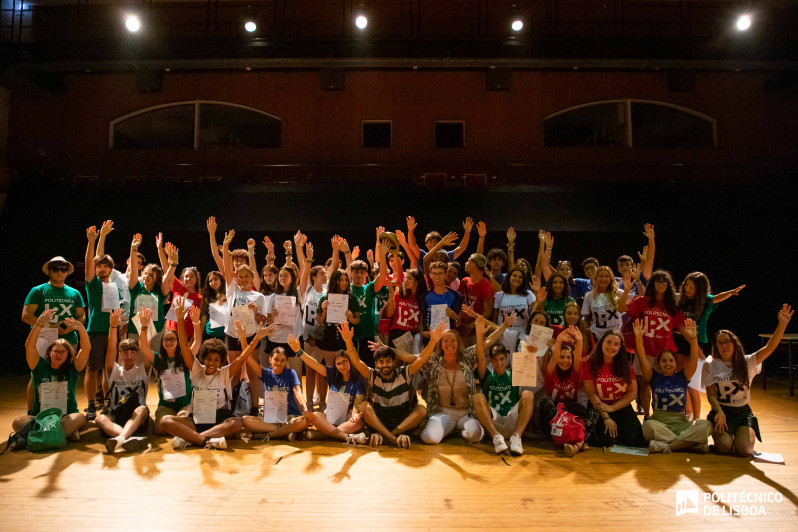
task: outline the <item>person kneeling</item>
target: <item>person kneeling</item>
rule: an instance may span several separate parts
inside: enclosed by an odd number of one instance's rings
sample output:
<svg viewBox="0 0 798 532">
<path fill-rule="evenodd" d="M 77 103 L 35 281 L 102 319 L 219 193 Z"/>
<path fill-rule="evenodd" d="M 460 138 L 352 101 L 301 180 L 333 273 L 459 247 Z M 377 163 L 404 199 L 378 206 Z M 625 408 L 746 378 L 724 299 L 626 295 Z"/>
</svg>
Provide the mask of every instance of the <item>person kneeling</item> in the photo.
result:
<svg viewBox="0 0 798 532">
<path fill-rule="evenodd" d="M 308 421 L 303 415 L 307 410 L 299 379 L 295 371 L 287 367 L 287 358 L 283 347 L 275 347 L 269 356 L 270 368 L 261 367 L 250 355 L 256 351 L 247 351 L 245 330 L 240 322 L 236 321 L 236 329 L 242 342 L 243 351 L 241 357 L 245 358 L 250 374 L 260 375 L 260 379 L 264 386 L 263 419 L 251 415 L 243 417 L 243 426 L 254 434 L 253 438 L 266 440 L 286 436 L 289 441 L 293 441 L 298 433 L 304 431 L 308 425 Z M 277 330 L 277 325 L 272 325 L 266 328 L 260 327 L 251 345 L 257 346 L 262 339 Z"/>
<path fill-rule="evenodd" d="M 512 386 L 512 369 L 507 369 L 508 355 L 504 345 L 497 343 L 490 348 L 490 360 L 494 371 L 487 369 L 484 337 L 486 330 L 484 317 L 478 316 L 476 320 L 476 343 L 477 371 L 482 382 L 482 393 L 477 393 L 472 397 L 477 419 L 492 437 L 495 449 L 497 454 L 506 454 L 508 449 L 505 437 L 510 439 L 510 453 L 518 457 L 523 454 L 522 440 L 521 435 L 532 417 L 534 405 L 534 394 L 529 390 L 520 391 L 519 386 Z"/>
<path fill-rule="evenodd" d="M 231 382 L 234 375 L 237 375 L 246 358 L 256 349 L 257 342 L 248 346 L 249 352 L 243 353 L 230 364 L 222 367 L 222 361 L 227 359 L 227 349 L 222 341 L 216 339 L 206 340 L 200 348 L 198 357 L 205 365 L 196 360 L 188 344 L 188 340 L 184 325 L 184 311 L 185 299 L 177 296 L 173 302 L 178 320 L 178 333 L 180 344 L 180 352 L 191 375 L 192 391 L 192 399 L 189 408 L 191 416 L 164 416 L 161 421 L 161 428 L 173 436 L 172 447 L 176 450 L 183 450 L 189 445 L 203 446 L 207 449 L 226 449 L 227 445 L 225 437 L 237 434 L 241 429 L 241 420 L 234 417 L 229 401 L 232 396 Z"/>
<path fill-rule="evenodd" d="M 147 362 L 142 365 L 135 365 L 139 349 L 139 343 L 133 339 L 126 339 L 117 344 L 117 331 L 121 322 L 122 310 L 118 308 L 113 311 L 109 318 L 109 330 L 104 369 L 109 390 L 104 390 L 105 397 L 109 398 L 110 404 L 96 417 L 95 421 L 102 433 L 108 437 L 105 445 L 107 453 L 112 454 L 121 449 L 128 452 L 144 448 L 147 430 L 149 418 L 149 411 L 146 403 L 151 365 Z M 146 341 L 147 328 L 142 325 L 143 334 Z M 149 309 L 143 308 L 141 312 L 145 315 L 149 314 Z M 117 356 L 122 364 L 117 363 Z"/>
</svg>

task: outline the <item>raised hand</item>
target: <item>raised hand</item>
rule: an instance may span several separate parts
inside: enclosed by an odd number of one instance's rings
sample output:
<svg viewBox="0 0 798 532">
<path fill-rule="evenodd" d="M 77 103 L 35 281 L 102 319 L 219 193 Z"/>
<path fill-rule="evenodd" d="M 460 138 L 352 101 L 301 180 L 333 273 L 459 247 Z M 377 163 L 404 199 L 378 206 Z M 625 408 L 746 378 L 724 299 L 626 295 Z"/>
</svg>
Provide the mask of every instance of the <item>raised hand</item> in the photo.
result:
<svg viewBox="0 0 798 532">
<path fill-rule="evenodd" d="M 173 298 L 173 305 L 178 316 L 184 316 L 185 306 L 185 297 L 177 296 Z"/>
<path fill-rule="evenodd" d="M 216 220 L 214 216 L 210 216 L 206 221 L 206 226 L 208 231 L 211 235 L 215 234 L 215 233 L 217 229 L 217 224 Z"/>
<path fill-rule="evenodd" d="M 628 290 L 631 290 L 632 286 L 632 276 L 631 271 L 625 271 L 623 274 L 622 279 L 624 284 L 624 288 Z"/>
<path fill-rule="evenodd" d="M 244 326 L 241 322 L 240 320 L 236 320 L 235 323 L 235 328 L 239 339 L 247 337 L 246 332 L 246 330 Z"/>
<path fill-rule="evenodd" d="M 350 326 L 348 322 L 344 320 L 337 328 L 339 333 L 342 339 L 343 339 L 347 342 L 352 342 L 354 331 Z"/>
<path fill-rule="evenodd" d="M 345 254 L 350 253 L 350 248 L 348 243 L 346 239 L 341 237 L 340 242 L 340 251 L 341 251 Z"/>
<path fill-rule="evenodd" d="M 291 349 L 296 353 L 300 352 L 301 348 L 301 344 L 299 340 L 293 334 L 289 334 L 287 341 L 288 344 Z"/>
<path fill-rule="evenodd" d="M 790 305 L 784 304 L 778 314 L 778 318 L 779 322 L 785 325 L 788 324 L 792 317 L 794 311 L 792 310 Z"/>
<path fill-rule="evenodd" d="M 305 245 L 305 249 L 306 261 L 309 263 L 311 263 L 313 259 L 314 255 L 314 249 L 312 243 L 308 241 Z"/>
<path fill-rule="evenodd" d="M 485 222 L 481 221 L 480 220 L 477 224 L 477 230 L 479 238 L 485 238 L 487 234 L 487 230 Z"/>
<path fill-rule="evenodd" d="M 113 231 L 113 221 L 109 220 L 106 220 L 102 225 L 100 231 L 100 235 L 102 236 L 106 236 L 111 232 Z"/>
<path fill-rule="evenodd" d="M 122 308 L 118 308 L 113 310 L 109 314 L 109 326 L 112 328 L 116 328 L 120 326 L 122 317 Z M 140 317 L 146 307 L 139 312 Z M 146 324 L 143 319 L 141 319 L 142 326 Z M 147 324 L 149 321 L 148 317 Z"/>
<path fill-rule="evenodd" d="M 374 252 L 372 249 L 368 249 L 366 253 L 367 261 L 368 259 L 369 263 L 373 263 L 374 261 Z"/>
<path fill-rule="evenodd" d="M 732 296 L 738 296 L 740 291 L 746 287 L 746 285 L 742 285 L 732 290 L 731 293 Z"/>
<path fill-rule="evenodd" d="M 484 317 L 480 315 L 476 318 L 475 325 L 475 330 L 476 334 L 480 337 L 484 335 L 486 329 Z"/>
<path fill-rule="evenodd" d="M 470 233 L 470 232 L 473 228 L 474 223 L 472 218 L 468 216 L 462 224 L 464 230 L 464 234 L 466 233 Z"/>
<path fill-rule="evenodd" d="M 79 331 L 85 328 L 83 324 L 79 320 L 69 317 L 71 318 L 64 318 L 63 322 L 66 327 L 66 331 L 70 332 L 75 331 Z"/>
<path fill-rule="evenodd" d="M 405 234 L 400 230 L 396 230 L 395 233 L 397 240 L 401 246 L 405 247 L 407 246 L 407 242 Z"/>
<path fill-rule="evenodd" d="M 440 340 L 448 328 L 443 322 L 439 322 L 435 329 L 430 332 L 430 342 L 436 343 Z"/>
<path fill-rule="evenodd" d="M 267 248 L 267 251 L 269 255 L 273 255 L 274 245 L 273 243 L 268 236 L 264 236 L 263 241 L 264 246 Z"/>
<path fill-rule="evenodd" d="M 37 319 L 36 324 L 41 327 L 45 327 L 46 325 L 50 323 L 55 314 L 56 310 L 52 308 L 44 311 Z"/>
<path fill-rule="evenodd" d="M 246 243 L 247 243 L 247 247 L 248 251 L 254 251 L 254 250 L 256 246 L 256 242 L 254 239 L 250 238 L 249 238 Z"/>
<path fill-rule="evenodd" d="M 193 323 L 198 323 L 200 322 L 201 312 L 199 307 L 193 306 L 189 309 L 189 314 L 190 318 Z"/>
<path fill-rule="evenodd" d="M 581 338 L 581 332 L 579 328 L 577 326 L 573 325 L 569 325 L 567 331 L 573 336 L 574 340 Z"/>
<path fill-rule="evenodd" d="M 235 231 L 236 230 L 232 229 L 225 233 L 223 241 L 223 245 L 225 245 L 229 246 L 229 245 L 232 241 L 235 235 Z"/>
<path fill-rule="evenodd" d="M 331 245 L 333 249 L 333 252 L 337 251 L 335 250 L 340 250 L 341 242 L 341 237 L 338 235 L 333 235 L 333 237 L 331 237 Z"/>
<path fill-rule="evenodd" d="M 541 287 L 538 293 L 537 298 L 538 301 L 545 301 L 547 297 L 547 288 L 545 287 Z"/>
<path fill-rule="evenodd" d="M 91 226 L 86 229 L 87 240 L 94 242 L 98 237 L 98 233 L 96 227 L 97 226 Z"/>
<path fill-rule="evenodd" d="M 168 254 L 170 264 L 178 264 L 179 262 L 179 249 L 175 246 L 171 246 L 171 248 Z"/>
<path fill-rule="evenodd" d="M 407 216 L 406 219 L 407 226 L 408 232 L 412 232 L 417 226 L 416 222 L 413 216 Z"/>
<path fill-rule="evenodd" d="M 655 237 L 654 225 L 649 223 L 644 224 L 644 229 L 643 233 L 648 239 L 653 240 Z"/>
<path fill-rule="evenodd" d="M 353 260 L 356 260 L 360 253 L 360 249 L 357 245 L 352 249 L 351 254 Z"/>
<path fill-rule="evenodd" d="M 691 342 L 697 338 L 697 326 L 695 321 L 691 319 L 686 319 L 684 325 L 683 334 L 686 339 Z"/>
<path fill-rule="evenodd" d="M 546 242 L 545 232 L 543 230 L 539 230 L 538 235 L 539 240 L 544 243 Z"/>
<path fill-rule="evenodd" d="M 636 263 L 638 264 L 633 263 L 633 265 L 632 269 L 630 273 L 630 278 L 636 280 L 640 279 L 641 274 L 642 270 L 642 264 L 640 263 Z"/>
<path fill-rule="evenodd" d="M 272 335 L 276 331 L 277 327 L 275 323 L 266 327 L 260 326 L 256 332 L 255 338 L 252 342 L 257 342 L 261 340 L 265 337 Z"/>
<path fill-rule="evenodd" d="M 386 231 L 384 226 L 377 226 L 375 232 L 376 230 L 376 237 L 379 242 L 379 240 L 380 234 Z"/>
<path fill-rule="evenodd" d="M 513 226 L 510 226 L 507 230 L 506 236 L 507 236 L 508 243 L 514 243 L 515 237 L 516 239 L 516 234 Z"/>
<path fill-rule="evenodd" d="M 648 245 L 644 246 L 644 247 L 642 252 L 638 252 L 638 256 L 641 263 L 641 264 L 646 262 L 648 251 Z"/>
<path fill-rule="evenodd" d="M 291 253 L 293 248 L 293 244 L 289 240 L 285 240 L 283 244 L 283 247 L 287 255 Z"/>
<path fill-rule="evenodd" d="M 147 307 L 143 307 L 138 313 L 141 325 L 144 326 L 149 324 L 151 320 L 152 314 L 152 310 Z M 121 308 L 120 311 L 120 318 L 121 316 Z"/>
<path fill-rule="evenodd" d="M 379 349 L 383 347 L 386 347 L 384 343 L 378 337 L 376 341 L 377 342 L 372 341 L 368 341 L 368 346 L 370 351 L 375 352 Z"/>
<path fill-rule="evenodd" d="M 536 295 L 540 292 L 541 288 L 541 281 L 537 276 L 533 275 L 531 281 L 532 286 L 532 290 Z"/>
<path fill-rule="evenodd" d="M 642 319 L 636 319 L 633 323 L 633 328 L 634 334 L 636 338 L 642 338 L 645 333 L 645 329 L 644 324 Z"/>
<path fill-rule="evenodd" d="M 142 241 L 142 236 L 140 233 L 136 233 L 133 237 L 131 244 L 131 248 L 134 249 L 138 249 Z"/>
<path fill-rule="evenodd" d="M 514 311 L 512 311 L 507 315 L 505 316 L 504 321 L 506 324 L 508 328 L 514 326 L 518 318 L 518 313 Z"/>
<path fill-rule="evenodd" d="M 453 244 L 458 238 L 458 234 L 454 232 L 450 232 L 442 238 L 443 247 L 449 246 Z"/>
<path fill-rule="evenodd" d="M 158 232 L 156 235 L 156 248 L 160 250 L 163 246 L 163 237 L 162 232 Z"/>
</svg>

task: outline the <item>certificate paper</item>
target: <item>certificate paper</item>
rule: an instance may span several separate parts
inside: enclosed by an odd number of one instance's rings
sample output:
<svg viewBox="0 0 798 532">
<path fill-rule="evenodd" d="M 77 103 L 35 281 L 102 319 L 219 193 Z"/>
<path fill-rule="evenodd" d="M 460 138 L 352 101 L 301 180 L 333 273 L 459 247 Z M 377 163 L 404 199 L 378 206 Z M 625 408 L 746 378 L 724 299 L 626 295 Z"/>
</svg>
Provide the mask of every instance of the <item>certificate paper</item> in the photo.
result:
<svg viewBox="0 0 798 532">
<path fill-rule="evenodd" d="M 296 299 L 294 296 L 276 295 L 274 297 L 274 307 L 277 312 L 274 323 L 276 324 L 289 325 L 293 325 L 295 321 L 296 305 Z"/>
<path fill-rule="evenodd" d="M 151 320 L 147 329 L 147 340 L 150 341 L 157 333 L 155 324 Z M 140 314 L 136 314 L 130 321 L 133 323 L 140 335 L 142 331 L 141 326 Z"/>
<path fill-rule="evenodd" d="M 226 312 L 226 306 L 215 303 L 210 303 L 208 308 L 210 327 L 215 328 L 223 327 L 225 323 L 227 317 Z"/>
<path fill-rule="evenodd" d="M 531 353 L 523 348 L 522 351 L 514 353 L 512 359 L 513 363 L 512 370 L 512 386 L 520 386 L 537 387 L 538 360 L 535 353 Z"/>
<path fill-rule="evenodd" d="M 186 390 L 185 377 L 182 372 L 175 372 L 171 370 L 166 370 L 161 373 L 160 377 L 161 379 L 163 400 L 172 401 L 178 398 L 186 396 Z"/>
<path fill-rule="evenodd" d="M 444 323 L 446 329 L 450 329 L 450 322 L 446 312 L 449 307 L 445 304 L 436 304 L 430 306 L 430 331 L 436 329 L 439 323 Z"/>
<path fill-rule="evenodd" d="M 110 312 L 117 308 L 121 308 L 121 304 L 119 296 L 119 289 L 117 285 L 113 283 L 108 283 L 102 282 L 102 301 L 101 310 L 104 312 Z"/>
<path fill-rule="evenodd" d="M 414 338 L 410 331 L 406 331 L 405 333 L 398 337 L 393 340 L 394 346 L 398 349 L 405 352 L 409 353 L 413 353 L 414 343 Z"/>
<path fill-rule="evenodd" d="M 326 320 L 327 323 L 341 323 L 346 321 L 346 312 L 348 309 L 348 304 L 349 296 L 346 294 L 328 294 L 328 304 Z"/>
<path fill-rule="evenodd" d="M 54 327 L 50 327 L 46 328 L 41 328 L 36 344 L 36 347 L 40 357 L 44 357 L 48 347 L 54 343 L 58 338 L 58 333 L 59 329 Z"/>
<path fill-rule="evenodd" d="M 216 424 L 217 392 L 214 390 L 194 390 L 192 397 L 192 403 L 193 419 L 196 424 Z"/>
<path fill-rule="evenodd" d="M 258 328 L 254 313 L 247 305 L 242 305 L 240 306 L 232 307 L 231 311 L 232 317 L 232 327 L 230 327 L 231 331 L 236 331 L 235 321 L 240 321 L 246 330 L 246 334 L 248 337 L 253 335 L 257 332 Z"/>
<path fill-rule="evenodd" d="M 538 348 L 536 353 L 538 357 L 542 357 L 548 349 L 548 343 L 551 339 L 553 335 L 553 329 L 533 324 L 530 327 L 530 332 L 526 339 L 526 345 L 533 345 Z"/>
<path fill-rule="evenodd" d="M 67 405 L 68 381 L 61 381 L 59 382 L 43 382 L 39 384 L 40 404 L 40 411 L 52 408 L 57 408 L 61 410 L 62 415 L 67 413 Z"/>
<path fill-rule="evenodd" d="M 292 392 L 281 391 L 275 387 L 275 390 L 265 390 L 264 395 L 263 418 L 266 423 L 287 423 L 287 394 Z"/>
<path fill-rule="evenodd" d="M 327 399 L 327 406 L 325 412 L 328 421 L 335 426 L 339 425 L 345 421 L 348 409 L 350 403 L 351 395 L 344 392 L 328 390 Z"/>
</svg>

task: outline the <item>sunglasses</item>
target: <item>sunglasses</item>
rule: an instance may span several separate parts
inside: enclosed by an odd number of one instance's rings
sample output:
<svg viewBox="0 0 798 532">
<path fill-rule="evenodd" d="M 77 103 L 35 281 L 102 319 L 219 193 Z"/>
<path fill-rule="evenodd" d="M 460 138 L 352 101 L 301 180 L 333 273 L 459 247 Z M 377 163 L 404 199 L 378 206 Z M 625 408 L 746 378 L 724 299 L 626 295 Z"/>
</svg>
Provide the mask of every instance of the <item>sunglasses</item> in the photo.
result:
<svg viewBox="0 0 798 532">
<path fill-rule="evenodd" d="M 52 272 L 67 272 L 69 271 L 69 267 L 65 265 L 61 266 L 50 266 L 49 269 Z"/>
</svg>

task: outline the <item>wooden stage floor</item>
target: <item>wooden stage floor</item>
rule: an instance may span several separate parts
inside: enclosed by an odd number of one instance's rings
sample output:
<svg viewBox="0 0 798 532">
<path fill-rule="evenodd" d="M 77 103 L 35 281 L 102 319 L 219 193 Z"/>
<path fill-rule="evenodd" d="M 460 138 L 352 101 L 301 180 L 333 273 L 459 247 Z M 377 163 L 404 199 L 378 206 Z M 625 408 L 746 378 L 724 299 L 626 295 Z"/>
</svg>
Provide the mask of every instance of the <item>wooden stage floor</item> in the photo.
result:
<svg viewBox="0 0 798 532">
<path fill-rule="evenodd" d="M 484 529 L 677 530 L 739 529 L 798 530 L 798 398 L 789 398 L 785 387 L 771 381 L 769 390 L 763 392 L 758 378 L 754 384 L 752 406 L 760 421 L 765 444 L 757 444 L 758 451 L 782 453 L 788 465 L 758 463 L 731 457 L 682 453 L 644 457 L 589 450 L 569 460 L 549 442 L 528 442 L 523 457 L 502 459 L 495 455 L 491 445 L 469 445 L 456 436 L 437 446 L 415 445 L 409 450 L 347 446 L 336 442 L 232 442 L 226 451 L 173 451 L 167 438 L 154 438 L 152 450 L 137 454 L 109 456 L 93 423 L 83 430 L 82 441 L 53 454 L 7 453 L 0 457 L 0 530 L 227 530 L 290 529 L 403 530 Z M 0 377 L 0 425 L 10 431 L 11 419 L 24 411 L 25 377 Z M 696 514 L 676 515 L 677 490 L 697 499 Z M 760 516 L 728 516 L 742 494 Z M 151 386 L 150 405 L 158 403 L 155 391 Z M 704 501 L 713 494 L 724 502 Z"/>
</svg>

